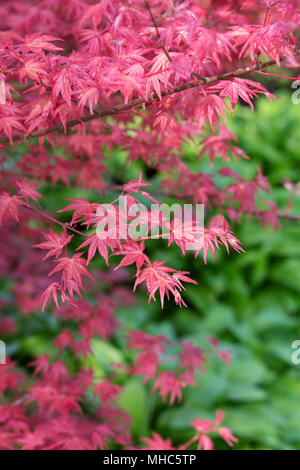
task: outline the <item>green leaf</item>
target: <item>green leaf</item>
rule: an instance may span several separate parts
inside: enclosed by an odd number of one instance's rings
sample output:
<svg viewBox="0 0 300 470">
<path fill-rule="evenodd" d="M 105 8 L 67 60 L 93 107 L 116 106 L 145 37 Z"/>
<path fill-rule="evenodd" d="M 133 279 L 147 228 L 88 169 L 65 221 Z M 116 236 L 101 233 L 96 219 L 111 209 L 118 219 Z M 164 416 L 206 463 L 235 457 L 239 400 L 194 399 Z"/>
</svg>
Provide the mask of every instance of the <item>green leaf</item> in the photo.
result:
<svg viewBox="0 0 300 470">
<path fill-rule="evenodd" d="M 141 436 L 146 436 L 149 432 L 149 400 L 145 388 L 142 383 L 140 379 L 135 377 L 128 380 L 122 391 L 120 395 L 119 404 L 123 410 L 125 410 L 129 415 L 132 421 L 132 425 L 131 430 L 134 435 Z"/>
</svg>

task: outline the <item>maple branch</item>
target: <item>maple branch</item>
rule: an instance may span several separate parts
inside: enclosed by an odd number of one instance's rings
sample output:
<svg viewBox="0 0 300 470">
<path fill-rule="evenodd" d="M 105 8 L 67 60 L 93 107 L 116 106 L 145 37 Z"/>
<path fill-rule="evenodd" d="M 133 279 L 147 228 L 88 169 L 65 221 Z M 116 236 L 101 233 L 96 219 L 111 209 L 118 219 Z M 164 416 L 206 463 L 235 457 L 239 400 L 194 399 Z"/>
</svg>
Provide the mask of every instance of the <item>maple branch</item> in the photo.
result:
<svg viewBox="0 0 300 470">
<path fill-rule="evenodd" d="M 59 225 L 65 229 L 83 237 L 88 238 L 87 234 L 76 229 L 71 226 L 67 223 L 63 223 L 52 215 L 42 210 L 30 205 L 26 205 L 22 206 L 29 210 L 38 215 L 42 218 L 44 218 L 55 224 Z M 278 212 L 277 215 L 279 218 L 289 220 L 300 221 L 300 215 L 292 215 L 288 213 L 284 212 Z M 191 200 L 188 201 L 187 198 L 182 198 L 179 196 L 169 196 L 161 192 L 157 191 L 151 191 L 152 194 L 163 197 L 168 197 L 179 200 L 182 202 L 191 202 Z M 137 239 L 134 241 L 141 241 L 149 239 L 154 239 L 165 238 L 165 234 L 160 234 L 159 236 L 155 235 L 156 236 Z M 115 185 L 108 188 L 113 191 L 121 191 L 123 188 L 119 185 Z M 226 206 L 222 209 L 226 210 Z"/>
<path fill-rule="evenodd" d="M 160 100 L 159 96 L 154 91 L 147 100 L 144 98 L 139 98 L 131 100 L 127 103 L 124 103 L 100 110 L 73 120 L 67 121 L 65 127 L 60 123 L 38 131 L 35 131 L 26 136 L 26 134 L 18 134 L 13 136 L 13 140 L 19 140 L 37 137 L 41 137 L 53 132 L 63 132 L 77 125 L 91 121 L 104 116 L 113 116 L 129 110 L 137 106 L 143 105 L 150 106 L 156 101 Z M 197 87 L 202 84 L 210 84 L 220 80 L 224 80 L 260 70 L 276 64 L 276 60 L 270 60 L 263 63 L 259 62 L 252 66 L 237 69 L 233 71 L 209 77 L 202 77 L 197 74 L 198 80 L 185 83 L 165 91 L 160 92 L 163 98 L 189 89 Z M 4 137 L 0 137 L 0 143 L 9 143 L 9 138 L 2 136 Z M 280 60 L 281 63 L 288 59 L 284 55 Z M 300 51 L 296 50 L 294 55 L 298 55 Z M 193 72 L 194 76 L 197 73 Z"/>
<path fill-rule="evenodd" d="M 154 16 L 152 12 L 151 8 L 147 0 L 145 0 L 145 5 L 151 17 L 154 27 L 155 27 L 158 38 L 160 37 L 159 29 Z M 172 59 L 170 56 L 168 52 L 163 44 L 160 44 L 160 46 L 163 51 L 171 64 L 172 61 Z"/>
<path fill-rule="evenodd" d="M 74 228 L 67 223 L 62 222 L 58 219 L 46 212 L 35 207 L 26 204 L 25 208 L 35 213 L 40 216 L 40 217 L 45 218 L 53 223 L 60 225 L 62 227 L 67 230 L 71 231 L 76 234 L 87 238 L 89 236 L 88 235 Z"/>
</svg>

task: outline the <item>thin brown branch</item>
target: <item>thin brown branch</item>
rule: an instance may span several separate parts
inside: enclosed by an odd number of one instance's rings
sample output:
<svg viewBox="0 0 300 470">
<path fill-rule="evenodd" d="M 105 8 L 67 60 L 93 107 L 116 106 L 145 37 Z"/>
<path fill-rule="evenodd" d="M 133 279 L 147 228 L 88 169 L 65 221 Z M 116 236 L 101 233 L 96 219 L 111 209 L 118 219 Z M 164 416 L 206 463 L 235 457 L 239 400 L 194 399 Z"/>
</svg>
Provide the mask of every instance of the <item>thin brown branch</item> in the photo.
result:
<svg viewBox="0 0 300 470">
<path fill-rule="evenodd" d="M 157 23 L 154 16 L 150 6 L 147 0 L 145 0 L 145 5 L 150 15 L 158 37 L 159 40 L 160 36 L 160 35 Z M 172 59 L 170 56 L 168 52 L 163 44 L 160 44 L 160 46 L 163 51 L 171 64 L 172 61 Z"/>
<path fill-rule="evenodd" d="M 207 82 L 207 78 L 202 76 L 196 72 L 192 72 L 191 75 L 195 76 L 198 79 L 202 81 L 202 84 L 206 84 Z"/>
<path fill-rule="evenodd" d="M 70 231 L 76 234 L 87 238 L 89 236 L 88 235 L 74 228 L 70 225 L 66 223 L 61 222 L 61 221 L 48 213 L 42 210 L 32 206 L 26 205 L 25 208 L 35 213 L 41 217 L 46 219 L 50 221 L 55 224 L 59 225 L 65 229 Z"/>
<path fill-rule="evenodd" d="M 133 99 L 127 103 L 124 103 L 100 110 L 88 115 L 82 116 L 81 118 L 67 121 L 66 125 L 66 129 L 70 129 L 77 125 L 91 121 L 104 116 L 113 116 L 128 111 L 134 107 L 144 105 L 149 106 L 160 99 L 156 93 L 152 93 L 148 99 L 142 98 Z M 209 77 L 201 77 L 203 81 L 205 78 L 205 84 L 210 84 L 220 80 L 224 80 L 257 71 L 271 66 L 277 63 L 273 60 L 262 63 L 260 62 L 254 65 L 243 68 L 239 68 L 233 71 Z M 162 97 L 166 97 L 193 88 L 197 87 L 201 84 L 198 79 L 197 81 L 191 81 L 162 92 Z M 54 132 L 64 132 L 64 126 L 61 124 L 57 124 L 44 129 L 30 133 L 26 138 L 41 137 Z M 25 134 L 19 134 L 12 137 L 15 140 L 21 140 L 25 139 Z M 0 143 L 9 143 L 9 139 L 6 137 L 0 137 Z M 285 56 L 280 59 L 280 63 L 288 59 Z M 299 54 L 298 50 L 295 54 Z"/>
</svg>

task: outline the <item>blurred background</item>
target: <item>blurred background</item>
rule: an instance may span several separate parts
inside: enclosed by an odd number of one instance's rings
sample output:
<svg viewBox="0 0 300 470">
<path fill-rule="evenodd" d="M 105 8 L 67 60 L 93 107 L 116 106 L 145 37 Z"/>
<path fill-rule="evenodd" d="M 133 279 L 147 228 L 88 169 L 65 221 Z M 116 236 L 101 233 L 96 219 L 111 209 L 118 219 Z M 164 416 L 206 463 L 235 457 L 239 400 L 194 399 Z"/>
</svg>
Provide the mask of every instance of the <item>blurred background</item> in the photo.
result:
<svg viewBox="0 0 300 470">
<path fill-rule="evenodd" d="M 282 229 L 264 230 L 261 224 L 245 217 L 240 225 L 232 226 L 234 232 L 241 241 L 246 253 L 241 255 L 231 252 L 229 257 L 224 249 L 217 253 L 215 262 L 210 258 L 206 267 L 200 258 L 195 261 L 192 254 L 182 257 L 177 247 L 166 248 L 164 243 L 152 241 L 148 253 L 150 258 L 166 260 L 166 264 L 184 270 L 190 271 L 192 278 L 199 280 L 198 286 L 188 285 L 184 297 L 188 308 L 179 308 L 169 301 L 162 312 L 159 302 L 147 304 L 147 297 L 140 287 L 135 295 L 118 307 L 117 316 L 122 325 L 119 333 L 111 340 L 105 343 L 99 339 L 94 340 L 94 357 L 88 357 L 84 367 L 92 366 L 100 378 L 109 372 L 109 362 L 126 362 L 129 353 L 125 346 L 124 334 L 129 329 L 142 329 L 151 334 L 164 334 L 172 340 L 190 340 L 202 347 L 207 336 L 217 337 L 224 349 L 231 348 L 233 355 L 230 369 L 212 357 L 206 369 L 206 377 L 199 372 L 198 387 L 189 387 L 184 391 L 182 403 L 171 407 L 162 403 L 157 394 L 151 394 L 151 384 L 144 386 L 140 377 L 126 377 L 119 380 L 124 388 L 120 398 L 121 406 L 131 415 L 133 435 L 137 438 L 148 435 L 152 429 L 180 444 L 192 436 L 189 424 L 194 417 L 213 418 L 216 409 L 220 408 L 226 411 L 224 425 L 230 427 L 239 440 L 236 449 L 300 449 L 300 366 L 292 363 L 292 342 L 300 338 L 300 221 L 282 221 Z M 273 186 L 271 196 L 283 210 L 291 196 L 281 183 L 287 178 L 296 184 L 300 179 L 300 107 L 291 103 L 292 92 L 285 83 L 285 89 L 271 90 L 281 98 L 272 102 L 262 98 L 256 103 L 254 115 L 247 106 L 238 105 L 234 117 L 228 116 L 228 127 L 238 136 L 240 147 L 251 157 L 250 161 L 230 162 L 230 166 L 246 178 L 254 177 L 258 163 Z M 13 299 L 8 280 L 3 277 L 0 286 L 0 299 L 11 299 L 9 315 L 15 318 L 21 327 L 22 335 L 7 336 L 8 353 L 23 364 L 33 360 L 34 355 L 51 351 L 53 339 L 60 330 L 59 320 L 46 312 L 20 316 Z M 65 205 L 63 199 L 82 197 L 99 202 L 99 194 L 58 185 L 53 188 L 44 186 L 42 191 L 47 201 L 47 210 L 54 212 Z M 220 160 L 211 169 L 207 156 L 198 159 L 198 151 L 191 143 L 184 146 L 185 157 L 193 170 L 216 173 L 225 163 Z M 112 155 L 108 155 L 107 164 L 117 177 L 126 162 L 126 153 L 116 148 Z M 141 162 L 136 162 L 124 172 L 127 181 L 138 176 L 140 170 L 146 170 Z M 295 196 L 292 213 L 300 215 L 300 196 Z M 92 266 L 108 271 L 99 256 Z M 99 279 L 99 290 L 105 292 L 107 281 Z M 120 286 L 117 282 L 113 291 L 113 300 L 117 297 Z M 133 280 L 125 277 L 125 284 L 132 289 Z M 221 440 L 216 440 L 216 448 L 226 448 Z M 113 196 L 107 195 L 103 200 L 111 201 Z M 61 220 L 69 221 L 66 213 Z M 159 186 L 154 174 L 152 181 Z"/>
</svg>

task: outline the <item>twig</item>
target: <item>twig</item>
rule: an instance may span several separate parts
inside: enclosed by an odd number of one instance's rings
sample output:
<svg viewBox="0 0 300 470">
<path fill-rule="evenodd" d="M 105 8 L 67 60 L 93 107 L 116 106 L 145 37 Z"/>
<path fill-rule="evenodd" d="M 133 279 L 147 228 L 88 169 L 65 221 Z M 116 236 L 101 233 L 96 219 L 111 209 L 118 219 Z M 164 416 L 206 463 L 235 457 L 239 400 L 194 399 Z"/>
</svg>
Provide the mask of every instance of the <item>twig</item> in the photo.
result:
<svg viewBox="0 0 300 470">
<path fill-rule="evenodd" d="M 44 211 L 32 206 L 26 204 L 25 208 L 39 215 L 40 217 L 45 218 L 53 223 L 57 224 L 61 226 L 67 230 L 71 231 L 76 234 L 87 238 L 89 236 L 88 235 L 74 228 L 68 224 L 62 222 L 58 219 Z"/>
<path fill-rule="evenodd" d="M 153 14 L 150 6 L 147 0 L 145 0 L 145 5 L 148 10 L 152 20 L 154 27 L 155 27 L 158 38 L 159 40 L 160 35 L 157 23 Z M 161 49 L 163 50 L 170 63 L 172 62 L 172 58 L 170 56 L 168 52 L 163 44 L 160 44 Z"/>
</svg>

